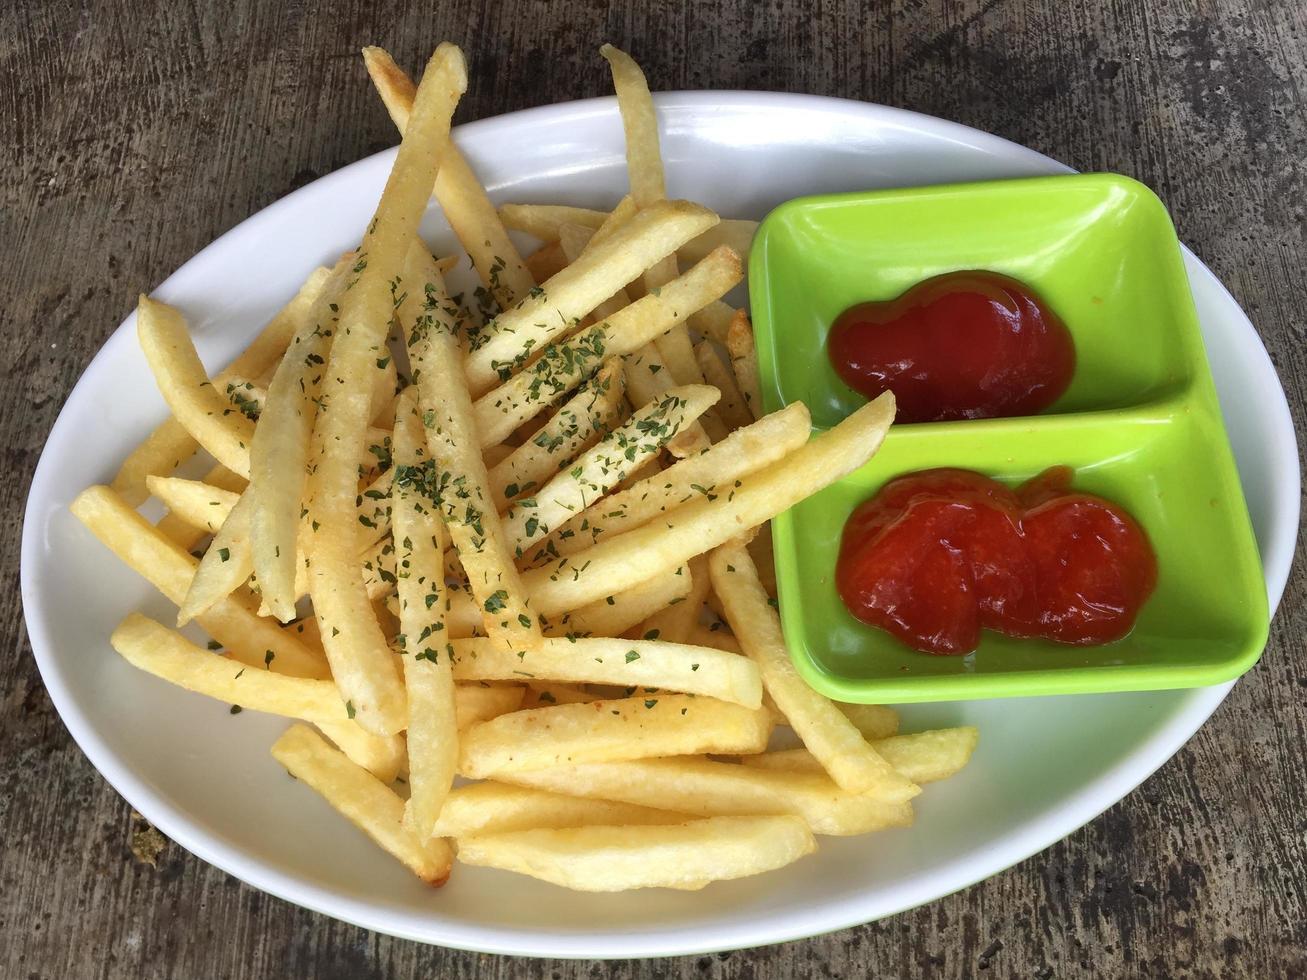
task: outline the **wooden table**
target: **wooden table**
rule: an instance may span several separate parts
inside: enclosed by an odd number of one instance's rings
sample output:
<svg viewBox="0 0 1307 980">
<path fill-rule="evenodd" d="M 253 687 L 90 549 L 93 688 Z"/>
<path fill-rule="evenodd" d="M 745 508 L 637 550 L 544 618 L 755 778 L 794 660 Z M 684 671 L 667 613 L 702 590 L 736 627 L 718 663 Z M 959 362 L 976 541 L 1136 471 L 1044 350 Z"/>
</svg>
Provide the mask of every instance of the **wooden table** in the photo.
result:
<svg viewBox="0 0 1307 980">
<path fill-rule="evenodd" d="M 0 694 L 0 975 L 7 978 L 372 977 L 679 977 L 758 976 L 1283 977 L 1307 975 L 1307 681 L 1303 563 L 1300 555 L 1264 659 L 1188 746 L 1129 798 L 1059 845 L 984 883 L 917 911 L 809 941 L 716 956 L 610 964 L 519 961 L 431 948 L 367 933 L 265 896 L 171 845 L 153 868 L 132 858 L 133 815 L 73 745 L 40 684 L 21 620 L 17 560 L 21 509 L 43 441 L 72 384 L 135 300 L 216 236 L 291 190 L 395 141 L 390 124 L 366 82 L 357 49 L 375 41 L 415 66 L 442 37 L 464 45 L 472 70 L 461 119 L 609 92 L 597 45 L 608 39 L 638 55 L 655 89 L 754 88 L 838 95 L 916 109 L 991 131 L 1086 170 L 1124 171 L 1154 187 L 1175 213 L 1181 235 L 1226 283 L 1256 322 L 1301 420 L 1307 388 L 1303 251 L 1307 185 L 1307 7 L 1263 0 L 1119 0 L 1097 3 L 913 0 L 890 6 L 822 0 L 480 2 L 307 4 L 233 0 L 227 3 L 16 1 L 0 10 L 0 127 L 5 158 L 0 233 L 9 270 L 0 281 L 3 459 L 11 478 L 3 484 Z"/>
</svg>

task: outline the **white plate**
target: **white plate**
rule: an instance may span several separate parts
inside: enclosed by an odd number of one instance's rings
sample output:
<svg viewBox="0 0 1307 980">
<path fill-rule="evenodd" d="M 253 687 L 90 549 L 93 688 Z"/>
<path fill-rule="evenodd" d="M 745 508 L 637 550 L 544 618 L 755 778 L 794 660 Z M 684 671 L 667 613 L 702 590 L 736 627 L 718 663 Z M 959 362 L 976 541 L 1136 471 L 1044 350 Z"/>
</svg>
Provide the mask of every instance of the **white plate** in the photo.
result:
<svg viewBox="0 0 1307 980">
<path fill-rule="evenodd" d="M 169 608 L 100 546 L 65 509 L 78 489 L 111 478 L 118 461 L 166 413 L 135 341 L 134 318 L 129 317 L 91 363 L 55 424 L 33 481 L 23 538 L 22 591 L 31 641 L 50 695 L 76 742 L 111 784 L 163 832 L 194 853 L 260 889 L 321 912 L 395 936 L 484 951 L 588 958 L 665 955 L 744 947 L 803 937 L 883 917 L 942 896 L 1002 870 L 1065 836 L 1123 797 L 1176 751 L 1217 706 L 1229 689 L 904 706 L 905 729 L 974 722 L 983 732 L 978 752 L 965 773 L 922 794 L 916 827 L 852 839 L 822 839 L 819 853 L 783 871 L 694 893 L 576 894 L 503 872 L 460 867 L 445 890 L 429 891 L 271 761 L 267 750 L 284 721 L 247 712 L 233 718 L 225 705 L 179 691 L 126 665 L 105 641 L 120 616 L 141 605 L 161 615 Z M 814 97 L 747 93 L 691 93 L 659 97 L 670 193 L 704 202 L 726 215 L 759 217 L 779 202 L 802 194 L 1065 172 L 1065 167 L 1027 149 L 958 125 L 879 106 Z M 206 365 L 223 364 L 291 294 L 310 269 L 353 245 L 369 219 L 393 157 L 390 150 L 308 185 L 250 219 L 201 252 L 154 292 L 187 312 Z M 1299 472 L 1288 408 L 1274 370 L 1249 321 L 1206 267 L 1187 254 L 1188 269 L 1262 555 L 1272 604 L 1278 603 L 1288 573 L 1298 520 Z M 525 111 L 460 127 L 456 137 L 497 199 L 611 205 L 625 189 L 622 131 L 612 98 Z M 438 238 L 447 233 L 434 213 L 426 230 Z"/>
</svg>

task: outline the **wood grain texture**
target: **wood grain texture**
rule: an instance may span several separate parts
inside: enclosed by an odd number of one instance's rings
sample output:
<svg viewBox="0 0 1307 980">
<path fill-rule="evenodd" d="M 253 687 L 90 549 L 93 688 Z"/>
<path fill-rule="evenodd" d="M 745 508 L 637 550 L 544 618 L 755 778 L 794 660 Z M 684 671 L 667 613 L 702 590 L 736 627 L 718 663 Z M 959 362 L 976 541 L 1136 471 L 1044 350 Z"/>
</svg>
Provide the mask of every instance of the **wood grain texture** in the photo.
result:
<svg viewBox="0 0 1307 980">
<path fill-rule="evenodd" d="M 17 583 L 21 507 L 45 436 L 76 378 L 134 300 L 215 237 L 286 192 L 393 142 L 390 123 L 366 84 L 357 49 L 379 42 L 415 66 L 442 37 L 464 45 L 472 72 L 461 120 L 608 92 L 607 70 L 595 49 L 607 39 L 637 54 L 655 88 L 756 88 L 837 95 L 917 109 L 991 131 L 1085 169 L 1130 173 L 1157 189 L 1176 215 L 1181 235 L 1218 274 L 1257 322 L 1301 424 L 1307 397 L 1304 233 L 1307 196 L 1307 5 L 1266 0 L 1112 0 L 1102 3 L 911 0 L 890 5 L 829 0 L 642 0 L 624 5 L 597 0 L 446 0 L 439 4 L 262 2 L 12 0 L 0 9 L 0 237 L 8 271 L 0 281 L 0 425 L 7 479 L 0 487 L 0 625 L 0 976 L 7 978 L 344 977 L 765 977 L 769 976 L 1286 977 L 1307 975 L 1307 676 L 1303 561 L 1300 555 L 1265 658 L 1191 743 L 1136 792 L 1072 837 L 1001 875 L 923 909 L 809 941 L 716 956 L 612 964 L 520 961 L 430 948 L 374 935 L 265 897 L 171 845 L 152 869 L 131 857 L 132 814 L 71 743 L 40 684 L 22 622 Z"/>
</svg>

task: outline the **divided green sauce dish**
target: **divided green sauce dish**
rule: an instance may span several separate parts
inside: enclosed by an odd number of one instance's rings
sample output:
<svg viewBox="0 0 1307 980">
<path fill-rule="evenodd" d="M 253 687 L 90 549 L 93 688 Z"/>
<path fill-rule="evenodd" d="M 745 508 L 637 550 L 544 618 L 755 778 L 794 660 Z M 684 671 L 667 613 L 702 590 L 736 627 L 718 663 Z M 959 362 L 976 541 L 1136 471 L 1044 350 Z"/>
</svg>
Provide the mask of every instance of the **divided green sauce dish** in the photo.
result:
<svg viewBox="0 0 1307 980">
<path fill-rule="evenodd" d="M 1044 413 L 1030 417 L 893 426 L 879 452 L 867 465 L 773 520 L 781 618 L 796 666 L 812 687 L 839 701 L 888 703 L 1192 687 L 1231 680 L 1254 665 L 1266 642 L 1269 614 L 1261 565 L 1206 357 L 1177 239 L 1165 207 L 1147 187 L 1118 175 L 1092 174 L 811 197 L 783 203 L 761 223 L 750 258 L 750 292 L 765 407 L 770 412 L 798 399 L 809 405 L 816 430 L 829 429 L 866 400 L 837 377 L 826 354 L 826 334 L 839 314 L 857 303 L 891 299 L 925 279 L 958 270 L 986 270 L 1014 277 L 1034 290 L 1066 323 L 1075 341 L 1077 364 L 1069 389 Z M 967 657 L 922 655 L 849 614 L 836 592 L 835 569 L 843 525 L 853 509 L 895 476 L 932 467 L 962 467 L 1014 485 L 1060 463 L 1075 469 L 1073 486 L 1121 504 L 1143 525 L 1158 559 L 1158 584 L 1127 638 L 1101 646 L 1069 646 L 984 632 L 978 649 Z"/>
</svg>

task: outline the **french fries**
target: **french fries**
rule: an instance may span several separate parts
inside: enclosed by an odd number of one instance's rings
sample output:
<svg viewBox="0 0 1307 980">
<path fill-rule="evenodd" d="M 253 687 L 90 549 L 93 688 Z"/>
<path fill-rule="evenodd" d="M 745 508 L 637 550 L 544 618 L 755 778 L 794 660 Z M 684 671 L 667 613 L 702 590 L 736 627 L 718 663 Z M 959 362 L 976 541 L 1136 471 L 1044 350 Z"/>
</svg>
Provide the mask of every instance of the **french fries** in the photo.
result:
<svg viewBox="0 0 1307 980">
<path fill-rule="evenodd" d="M 591 825 L 611 825 L 622 826 L 684 822 L 685 815 L 657 809 L 607 801 L 587 799 L 486 781 L 460 787 L 450 792 L 434 829 L 434 836 L 459 839 L 475 835 L 492 834 L 531 829 L 577 827 Z"/>
<path fill-rule="evenodd" d="M 862 736 L 855 726 L 827 699 L 810 688 L 797 673 L 784 642 L 779 617 L 771 607 L 746 548 L 736 541 L 715 549 L 707 559 L 713 587 L 721 601 L 729 624 L 747 656 L 758 665 L 768 694 L 807 747 L 842 789 L 854 793 L 877 791 L 886 796 L 908 793 L 913 783 L 898 773 Z"/>
<path fill-rule="evenodd" d="M 605 45 L 626 138 L 630 191 L 609 212 L 559 205 L 495 205 L 450 136 L 450 119 L 468 81 L 461 52 L 440 44 L 417 86 L 381 48 L 364 49 L 365 66 L 403 140 L 369 226 L 332 269 L 318 269 L 244 353 L 210 379 L 176 309 L 142 296 L 136 321 L 142 349 L 172 415 L 125 460 L 113 486 L 83 490 L 71 509 L 94 536 L 212 637 L 207 649 L 139 612 L 126 616 L 109 640 L 127 664 L 199 695 L 295 720 L 271 748 L 274 759 L 427 883 L 443 884 L 454 861 L 524 873 L 575 890 L 690 889 L 783 867 L 815 849 L 814 835 L 850 835 L 911 825 L 919 785 L 954 775 L 977 745 L 972 727 L 900 735 L 894 709 L 831 702 L 807 688 L 791 665 L 777 617 L 768 520 L 864 463 L 878 449 L 895 411 L 887 394 L 815 438 L 802 403 L 765 416 L 749 317 L 721 300 L 739 282 L 756 223 L 725 220 L 696 202 L 668 200 L 655 109 L 643 71 L 627 54 Z M 482 282 L 470 303 L 449 295 L 443 277 L 462 254 L 436 259 L 416 230 L 431 200 L 442 210 Z M 199 480 L 174 474 L 199 449 L 216 461 Z M 789 725 L 805 747 L 767 752 L 774 726 Z M 524 260 L 506 229 L 533 233 L 543 245 Z M 134 508 L 150 494 L 168 509 L 156 527 Z"/>
<path fill-rule="evenodd" d="M 272 756 L 293 776 L 313 789 L 331 805 L 383 848 L 411 869 L 427 884 L 440 887 L 447 880 L 452 862 L 452 852 L 447 842 L 438 838 L 419 838 L 403 826 L 404 801 L 377 778 L 333 748 L 307 726 L 295 725 L 286 731 L 272 747 Z"/>
<path fill-rule="evenodd" d="M 648 525 L 598 543 L 569 557 L 526 572 L 522 578 L 540 614 L 550 615 L 591 602 L 602 595 L 631 586 L 727 541 L 741 530 L 758 525 L 862 465 L 880 446 L 894 414 L 894 398 L 888 391 L 788 457 L 740 481 L 740 486 L 709 501 L 706 496 L 675 508 L 659 526 Z"/>
<path fill-rule="evenodd" d="M 448 142 L 450 119 L 467 80 L 461 51 L 446 43 L 437 48 L 420 85 L 390 179 L 360 249 L 361 268 L 344 295 L 327 368 L 328 376 L 337 381 L 314 432 L 317 462 L 312 484 L 312 516 L 321 524 L 311 543 L 311 586 L 315 611 L 334 679 L 362 727 L 378 735 L 392 734 L 405 726 L 405 695 L 385 638 L 373 612 L 357 564 L 356 463 L 369 415 L 370 372 L 377 370 L 394 303 L 390 288 L 414 241 L 417 224 L 432 189 L 442 153 Z"/>
<path fill-rule="evenodd" d="M 523 656 L 504 652 L 486 639 L 471 638 L 452 641 L 453 673 L 459 681 L 482 680 L 613 684 L 628 687 L 639 685 L 716 698 L 750 708 L 760 707 L 762 690 L 759 671 L 750 661 L 718 650 L 656 640 L 626 640 L 619 638 L 547 638 Z"/>
<path fill-rule="evenodd" d="M 723 754 L 753 754 L 764 750 L 772 729 L 771 713 L 705 697 L 661 694 L 654 696 L 554 706 L 518 711 L 475 726 L 464 733 L 460 743 L 459 773 L 470 778 L 504 777 L 508 773 L 573 763 L 626 761 L 660 755 Z"/>
<path fill-rule="evenodd" d="M 537 829 L 461 838 L 458 858 L 465 863 L 513 870 L 576 890 L 605 892 L 657 887 L 696 891 L 713 881 L 744 877 L 782 867 L 815 850 L 815 841 L 803 821 L 793 817 L 724 817 L 667 825 L 589 827 L 565 829 Z"/>
</svg>

